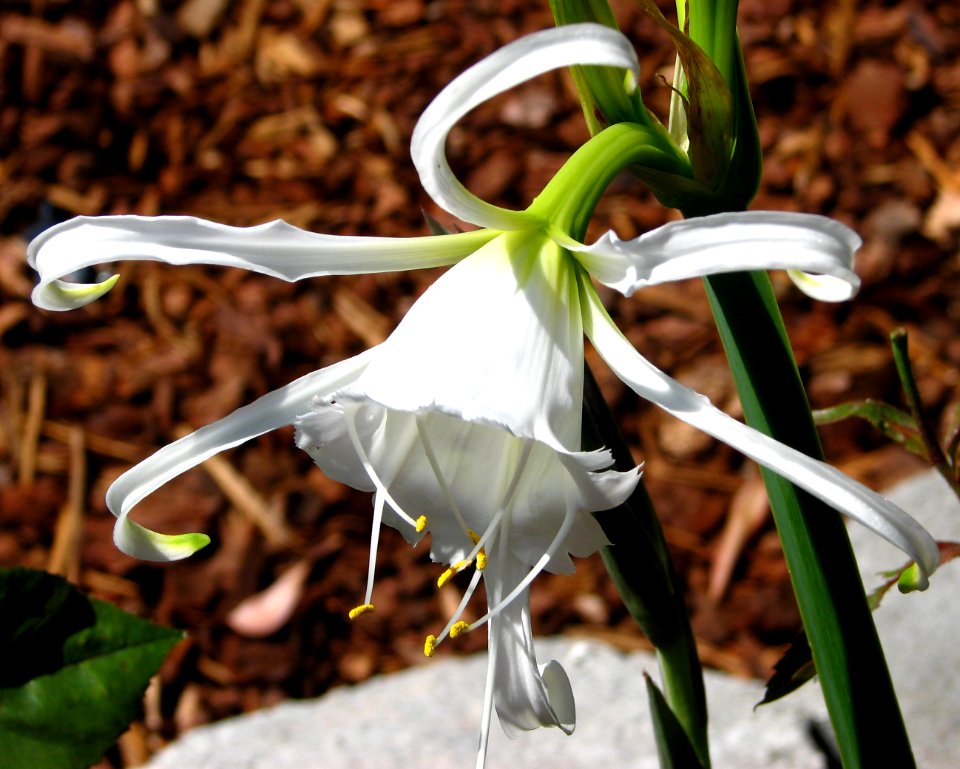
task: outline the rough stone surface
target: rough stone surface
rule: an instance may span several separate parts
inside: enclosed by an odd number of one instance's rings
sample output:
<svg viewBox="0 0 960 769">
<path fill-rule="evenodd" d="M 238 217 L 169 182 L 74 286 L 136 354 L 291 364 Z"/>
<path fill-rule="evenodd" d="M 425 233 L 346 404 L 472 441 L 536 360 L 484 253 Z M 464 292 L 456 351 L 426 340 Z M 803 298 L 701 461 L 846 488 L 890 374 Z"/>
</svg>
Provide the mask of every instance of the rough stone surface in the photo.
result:
<svg viewBox="0 0 960 769">
<path fill-rule="evenodd" d="M 481 657 L 442 660 L 356 686 L 337 689 L 318 700 L 283 704 L 275 708 L 195 730 L 154 758 L 147 769 L 390 769 L 414 766 L 452 767 L 472 765 L 475 753 L 486 661 Z M 594 642 L 547 638 L 537 644 L 540 659 L 558 658 L 569 672 L 579 706 L 577 733 L 569 739 L 556 730 L 540 730 L 511 741 L 493 727 L 488 767 L 582 769 L 613 765 L 627 769 L 657 769 L 658 765 L 643 687 L 643 672 L 656 676 L 656 665 L 650 654 L 623 654 Z M 947 564 L 926 593 L 907 596 L 890 593 L 876 618 L 921 769 L 952 769 L 960 752 L 960 688 L 952 683 L 960 664 L 960 646 L 955 641 L 960 624 L 960 564 Z M 713 766 L 741 769 L 822 769 L 825 763 L 808 736 L 810 724 L 827 722 L 820 689 L 813 683 L 782 701 L 754 710 L 763 685 L 711 672 L 707 674 Z M 960 507 L 940 478 L 927 474 L 896 488 L 890 496 L 917 516 L 940 539 L 960 539 Z M 854 527 L 851 534 L 869 587 L 879 581 L 874 573 L 897 566 L 904 559 L 897 551 Z"/>
</svg>

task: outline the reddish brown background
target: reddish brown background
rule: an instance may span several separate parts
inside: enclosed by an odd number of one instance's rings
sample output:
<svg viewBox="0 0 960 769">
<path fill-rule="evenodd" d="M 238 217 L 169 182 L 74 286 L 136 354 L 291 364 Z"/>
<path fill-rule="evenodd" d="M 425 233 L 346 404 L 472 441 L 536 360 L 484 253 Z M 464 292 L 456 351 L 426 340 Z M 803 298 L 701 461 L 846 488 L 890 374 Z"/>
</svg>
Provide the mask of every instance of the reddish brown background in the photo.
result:
<svg viewBox="0 0 960 769">
<path fill-rule="evenodd" d="M 190 633 L 148 695 L 145 716 L 105 761 L 128 767 L 189 726 L 423 662 L 422 638 L 441 627 L 456 600 L 455 591 L 435 589 L 438 567 L 386 530 L 378 559 L 377 613 L 351 625 L 344 613 L 362 599 L 371 501 L 323 478 L 283 429 L 165 487 L 138 507 L 137 518 L 164 531 L 208 531 L 214 544 L 188 562 L 163 566 L 135 562 L 113 549 L 103 493 L 110 480 L 153 449 L 312 369 L 351 355 L 384 338 L 436 272 L 321 279 L 295 286 L 230 270 L 124 264 L 120 283 L 106 299 L 77 313 L 45 314 L 28 304 L 33 277 L 24 265 L 25 236 L 47 223 L 78 213 L 190 213 L 238 225 L 281 218 L 321 232 L 400 236 L 425 233 L 421 209 L 454 226 L 421 192 L 406 149 L 417 115 L 447 81 L 499 45 L 551 23 L 543 2 L 391 0 L 124 0 L 112 3 L 37 0 L 0 6 L 0 213 L 4 220 L 0 254 L 0 566 L 24 565 L 60 571 L 97 596 Z M 756 207 L 826 213 L 857 227 L 866 240 L 858 262 L 865 286 L 858 300 L 842 307 L 813 304 L 774 275 L 797 355 L 815 407 L 867 396 L 897 400 L 896 376 L 884 340 L 897 324 L 909 328 L 923 398 L 937 421 L 953 410 L 960 367 L 957 235 L 960 224 L 960 11 L 955 2 L 744 0 L 740 24 L 767 163 Z M 647 477 L 686 587 L 705 662 L 741 675 L 764 676 L 799 626 L 785 568 L 751 467 L 736 454 L 640 403 L 590 356 Z M 450 160 L 474 192 L 500 205 L 524 207 L 587 134 L 569 78 L 556 72 L 477 109 L 450 137 Z M 629 300 L 608 295 L 615 316 L 639 350 L 735 415 L 739 409 L 699 282 L 646 290 Z M 532 595 L 536 630 L 597 635 L 625 648 L 645 646 L 595 557 L 581 562 L 574 577 L 540 579 Z M 857 424 L 822 430 L 831 461 L 880 488 L 922 466 Z M 293 568 L 306 575 L 289 619 L 265 638 L 250 638 L 225 624 L 230 610 Z M 615 7 L 641 58 L 645 98 L 663 116 L 673 58 L 668 41 L 626 0 Z M 635 182 L 623 177 L 602 201 L 593 235 L 612 226 L 627 239 L 671 217 Z M 478 650 L 485 640 L 478 632 L 445 647 L 442 653 Z"/>
</svg>

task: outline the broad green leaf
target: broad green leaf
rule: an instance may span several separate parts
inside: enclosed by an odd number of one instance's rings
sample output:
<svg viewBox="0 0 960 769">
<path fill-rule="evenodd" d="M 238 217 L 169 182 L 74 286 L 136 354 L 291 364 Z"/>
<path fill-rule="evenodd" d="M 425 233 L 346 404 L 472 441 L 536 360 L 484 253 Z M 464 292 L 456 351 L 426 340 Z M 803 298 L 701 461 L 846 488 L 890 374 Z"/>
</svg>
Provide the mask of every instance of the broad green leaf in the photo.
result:
<svg viewBox="0 0 960 769">
<path fill-rule="evenodd" d="M 697 757 L 686 733 L 660 690 L 649 676 L 644 674 L 656 742 L 660 769 L 703 769 L 703 765 Z"/>
<path fill-rule="evenodd" d="M 143 691 L 171 648 L 183 637 L 182 632 L 159 626 L 126 613 L 103 601 L 86 598 L 59 577 L 20 569 L 0 571 L 0 611 L 4 619 L 0 642 L 4 686 L 0 690 L 0 751 L 5 769 L 83 769 L 96 762 L 139 713 Z"/>
</svg>

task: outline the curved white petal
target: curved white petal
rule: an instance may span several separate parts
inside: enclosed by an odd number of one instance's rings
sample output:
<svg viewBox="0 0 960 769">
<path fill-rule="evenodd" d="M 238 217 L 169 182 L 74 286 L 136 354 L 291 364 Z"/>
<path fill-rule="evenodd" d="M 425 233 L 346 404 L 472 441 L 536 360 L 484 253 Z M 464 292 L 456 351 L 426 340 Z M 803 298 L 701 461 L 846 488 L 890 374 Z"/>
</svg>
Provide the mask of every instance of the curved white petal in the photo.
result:
<svg viewBox="0 0 960 769">
<path fill-rule="evenodd" d="M 353 399 L 368 398 L 392 409 L 410 412 L 437 411 L 469 421 L 500 425 L 516 435 L 532 438 L 569 451 L 580 449 L 583 337 L 574 263 L 544 233 L 529 231 L 504 233 L 444 274 L 418 299 L 361 377 L 343 395 Z"/>
<path fill-rule="evenodd" d="M 592 287 L 584 284 L 583 299 L 586 333 L 601 356 L 622 381 L 643 397 L 671 414 L 735 448 L 742 453 L 794 483 L 839 511 L 860 522 L 905 552 L 918 563 L 923 571 L 920 589 L 926 586 L 926 577 L 937 568 L 939 561 L 938 547 L 928 532 L 899 507 L 829 465 L 809 457 L 730 417 L 714 407 L 707 398 L 682 385 L 652 365 L 633 348 L 609 317 Z"/>
<path fill-rule="evenodd" d="M 527 731 L 544 726 L 557 726 L 568 735 L 573 733 L 576 720 L 574 696 L 566 673 L 558 662 L 552 660 L 542 667 L 537 664 L 530 619 L 529 592 L 528 587 L 497 615 L 489 620 L 490 653 L 495 656 L 493 699 L 501 724 L 508 736 L 513 737 L 520 731 Z M 526 576 L 527 568 L 522 562 L 508 554 L 497 553 L 490 556 L 483 578 L 493 602 L 501 600 Z"/>
<path fill-rule="evenodd" d="M 405 270 L 453 264 L 477 249 L 497 234 L 483 231 L 433 237 L 401 238 L 336 236 L 307 232 L 280 220 L 251 227 L 233 227 L 187 216 L 144 217 L 138 216 L 108 216 L 100 217 L 78 217 L 48 229 L 32 241 L 28 248 L 29 263 L 40 273 L 40 282 L 33 292 L 33 303 L 47 310 L 68 310 L 87 304 L 109 290 L 116 278 L 97 284 L 75 284 L 60 280 L 73 272 L 94 265 L 127 260 L 153 260 L 177 265 L 198 264 L 238 267 L 290 281 L 319 276 Z"/>
<path fill-rule="evenodd" d="M 585 23 L 561 26 L 525 36 L 499 49 L 457 77 L 431 102 L 418 121 L 412 137 L 411 154 L 424 188 L 437 204 L 461 219 L 481 226 L 504 230 L 517 229 L 529 226 L 529 218 L 522 213 L 499 208 L 481 200 L 465 189 L 453 174 L 446 160 L 445 143 L 448 133 L 461 118 L 478 105 L 519 84 L 551 70 L 573 65 L 595 65 L 622 68 L 628 71 L 628 80 L 633 88 L 640 73 L 636 55 L 629 41 L 617 31 L 602 25 Z"/>
<path fill-rule="evenodd" d="M 671 222 L 630 241 L 622 241 L 611 230 L 590 246 L 569 246 L 579 260 L 598 281 L 629 296 L 638 288 L 665 282 L 714 274 L 748 270 L 786 269 L 801 290 L 814 298 L 827 301 L 842 301 L 854 296 L 861 282 L 853 271 L 854 254 L 861 244 L 860 236 L 843 224 L 822 216 L 785 212 L 751 211 L 736 213 L 725 213 Z"/>
<path fill-rule="evenodd" d="M 207 543 L 206 535 L 194 534 L 170 536 L 156 533 L 137 524 L 128 518 L 129 512 L 139 501 L 162 485 L 214 455 L 284 425 L 291 424 L 299 413 L 303 412 L 314 395 L 339 388 L 357 376 L 378 348 L 372 348 L 357 356 L 309 374 L 238 409 L 226 417 L 166 446 L 119 477 L 108 489 L 106 499 L 108 507 L 117 518 L 114 531 L 114 541 L 118 548 L 129 555 L 148 560 L 164 561 L 181 559 L 188 556 Z"/>
</svg>

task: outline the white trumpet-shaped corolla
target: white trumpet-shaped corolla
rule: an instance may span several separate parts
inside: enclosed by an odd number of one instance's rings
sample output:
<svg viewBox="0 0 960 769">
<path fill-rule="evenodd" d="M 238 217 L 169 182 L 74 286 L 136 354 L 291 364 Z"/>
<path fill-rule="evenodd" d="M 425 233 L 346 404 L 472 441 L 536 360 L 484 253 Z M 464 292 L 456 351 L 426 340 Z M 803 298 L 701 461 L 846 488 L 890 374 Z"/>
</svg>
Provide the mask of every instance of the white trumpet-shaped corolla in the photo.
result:
<svg viewBox="0 0 960 769">
<path fill-rule="evenodd" d="M 559 663 L 538 666 L 532 642 L 528 595 L 531 582 L 540 571 L 571 571 L 570 555 L 587 556 L 607 542 L 591 512 L 617 507 L 632 493 L 640 471 L 616 472 L 609 451 L 581 452 L 584 335 L 621 379 L 644 398 L 741 451 L 892 542 L 914 558 L 926 576 L 938 565 L 937 547 L 927 533 L 898 507 L 834 469 L 745 426 L 654 367 L 631 346 L 606 313 L 591 279 L 629 295 L 643 286 L 722 272 L 786 268 L 802 290 L 819 299 L 837 300 L 851 297 L 859 284 L 851 266 L 860 240 L 847 227 L 819 216 L 764 212 L 725 214 L 671 223 L 629 242 L 609 233 L 588 247 L 574 238 L 602 191 L 637 138 L 626 125 L 612 126 L 582 147 L 526 212 L 501 209 L 477 199 L 456 180 L 445 159 L 445 139 L 452 126 L 477 104 L 538 74 L 568 65 L 599 65 L 625 69 L 625 87 L 632 88 L 639 70 L 635 54 L 625 37 L 608 28 L 585 23 L 536 33 L 500 49 L 453 81 L 424 112 L 413 134 L 412 156 L 425 190 L 449 213 L 481 229 L 442 236 L 403 239 L 331 236 L 306 232 L 279 221 L 248 228 L 230 227 L 189 217 L 82 216 L 50 229 L 30 243 L 29 258 L 41 277 L 32 299 L 41 308 L 60 310 L 82 306 L 108 291 L 116 279 L 87 285 L 62 280 L 83 267 L 130 259 L 242 267 L 291 281 L 309 277 L 453 266 L 419 298 L 387 341 L 368 351 L 303 377 L 158 451 L 117 479 L 107 492 L 108 506 L 117 517 L 114 542 L 125 552 L 147 559 L 171 560 L 187 556 L 208 541 L 202 534 L 163 535 L 144 528 L 127 517 L 134 505 L 161 485 L 217 453 L 283 425 L 295 424 L 297 442 L 331 478 L 373 494 L 373 531 L 366 597 L 351 616 L 372 610 L 373 567 L 380 524 L 387 523 L 415 542 L 429 532 L 432 558 L 449 566 L 438 581 L 441 585 L 457 572 L 472 570 L 466 594 L 445 628 L 425 641 L 428 656 L 445 639 L 487 624 L 490 644 L 478 766 L 483 764 L 493 708 L 508 732 L 552 725 L 572 732 L 575 716 L 571 686 Z M 471 624 L 460 618 L 482 578 L 489 611 Z"/>
</svg>

